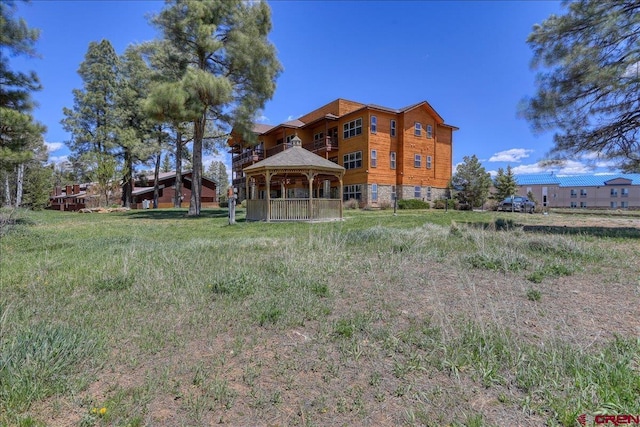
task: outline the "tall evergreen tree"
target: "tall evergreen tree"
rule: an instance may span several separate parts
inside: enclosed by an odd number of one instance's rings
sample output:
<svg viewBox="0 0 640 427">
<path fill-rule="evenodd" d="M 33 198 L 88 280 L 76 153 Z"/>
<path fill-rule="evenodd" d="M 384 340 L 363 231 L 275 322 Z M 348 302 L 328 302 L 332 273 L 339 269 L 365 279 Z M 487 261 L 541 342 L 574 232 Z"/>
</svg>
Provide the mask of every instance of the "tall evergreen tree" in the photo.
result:
<svg viewBox="0 0 640 427">
<path fill-rule="evenodd" d="M 145 103 L 151 87 L 152 79 L 152 73 L 141 55 L 141 49 L 136 46 L 129 46 L 120 60 L 119 79 L 116 102 L 118 110 L 118 119 L 119 123 L 116 141 L 123 161 L 122 194 L 123 206 L 128 207 L 132 204 L 133 178 L 134 167 L 136 163 L 147 160 L 152 156 L 155 160 L 160 150 L 152 136 L 156 131 L 154 123 L 150 119 L 144 108 Z"/>
<path fill-rule="evenodd" d="M 182 86 L 188 95 L 187 104 L 199 114 L 193 121 L 193 181 L 189 215 L 200 215 L 200 205 L 203 141 L 207 127 L 207 121 L 212 120 L 221 128 L 228 128 L 232 125 L 251 139 L 251 123 L 254 115 L 275 92 L 275 80 L 281 69 L 273 45 L 266 39 L 271 29 L 270 9 L 265 2 L 246 2 L 239 0 L 230 0 L 221 2 L 186 0 L 170 0 L 167 7 L 152 20 L 162 32 L 166 41 L 181 53 L 179 61 L 188 66 L 180 79 Z"/>
<path fill-rule="evenodd" d="M 217 190 L 218 200 L 222 195 L 226 194 L 226 190 L 229 185 L 229 176 L 227 172 L 226 166 L 223 162 L 219 161 L 212 161 L 206 171 L 204 175 L 210 178 L 217 182 Z"/>
<path fill-rule="evenodd" d="M 490 175 L 480 163 L 475 154 L 470 157 L 465 155 L 462 163 L 457 166 L 456 171 L 451 180 L 451 186 L 457 191 L 456 196 L 461 205 L 471 208 L 476 207 L 480 207 L 487 199 L 492 182 Z"/>
<path fill-rule="evenodd" d="M 67 144 L 73 153 L 80 154 L 89 152 L 112 153 L 116 145 L 119 120 L 116 99 L 118 87 L 118 75 L 119 59 L 109 40 L 103 40 L 99 43 L 95 42 L 90 43 L 84 60 L 81 64 L 78 73 L 83 81 L 83 89 L 73 89 L 74 105 L 72 109 L 64 107 L 63 112 L 66 118 L 61 121 L 64 129 L 71 134 L 71 139 Z"/>
<path fill-rule="evenodd" d="M 517 184 L 512 169 L 509 164 L 507 167 L 506 174 L 503 168 L 499 168 L 496 176 L 493 181 L 493 184 L 496 191 L 493 197 L 497 200 L 502 200 L 513 195 L 517 193 Z"/>
<path fill-rule="evenodd" d="M 603 157 L 618 161 L 619 165 L 630 171 L 640 171 L 640 2 L 627 0 L 579 0 L 565 3 L 568 9 L 565 15 L 554 15 L 535 27 L 527 40 L 534 53 L 533 66 L 542 70 L 538 77 L 538 89 L 535 97 L 527 101 L 523 113 L 537 131 L 554 130 L 560 131 L 554 136 L 555 146 L 551 153 L 552 159 L 573 158 L 581 154 L 597 152 Z"/>
<path fill-rule="evenodd" d="M 0 2 L 0 169 L 4 182 L 4 190 L 3 194 L 4 204 L 19 206 L 21 203 L 26 164 L 33 158 L 35 151 L 42 148 L 42 138 L 45 128 L 34 119 L 31 113 L 34 107 L 31 93 L 41 89 L 37 75 L 33 72 L 27 73 L 15 71 L 10 68 L 9 56 L 19 56 L 36 57 L 35 44 L 39 35 L 38 30 L 30 29 L 24 20 L 15 18 L 16 7 L 13 1 Z M 15 199 L 11 196 L 15 189 Z"/>
</svg>

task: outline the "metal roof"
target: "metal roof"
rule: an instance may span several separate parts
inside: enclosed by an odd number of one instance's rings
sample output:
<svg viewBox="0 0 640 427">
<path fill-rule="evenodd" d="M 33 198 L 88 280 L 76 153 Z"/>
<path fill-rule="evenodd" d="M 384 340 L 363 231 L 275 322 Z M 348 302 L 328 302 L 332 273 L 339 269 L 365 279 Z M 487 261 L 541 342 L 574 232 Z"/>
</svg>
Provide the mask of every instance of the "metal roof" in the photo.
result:
<svg viewBox="0 0 640 427">
<path fill-rule="evenodd" d="M 518 185 L 544 185 L 542 184 L 557 185 L 560 187 L 594 187 L 606 185 L 606 182 L 617 178 L 631 179 L 632 185 L 640 185 L 640 174 L 608 174 L 588 175 L 560 176 L 552 174 L 537 174 L 535 175 L 516 175 L 515 179 Z"/>
</svg>

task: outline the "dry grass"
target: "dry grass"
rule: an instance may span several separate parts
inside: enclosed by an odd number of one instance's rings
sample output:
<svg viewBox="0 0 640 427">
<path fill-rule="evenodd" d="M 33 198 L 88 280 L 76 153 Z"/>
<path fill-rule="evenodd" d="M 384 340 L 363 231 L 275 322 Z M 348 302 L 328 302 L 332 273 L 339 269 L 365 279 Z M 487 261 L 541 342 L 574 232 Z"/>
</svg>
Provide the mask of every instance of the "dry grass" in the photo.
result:
<svg viewBox="0 0 640 427">
<path fill-rule="evenodd" d="M 30 325 L 51 322 L 92 342 L 91 353 L 74 351 L 85 359 L 50 375 L 74 380 L 45 396 L 25 400 L 26 405 L 0 407 L 0 423 L 56 426 L 305 425 L 435 425 L 502 426 L 574 425 L 576 414 L 607 410 L 620 413 L 640 413 L 640 307 L 632 302 L 640 300 L 640 249 L 637 238 L 524 232 L 521 223 L 507 231 L 495 231 L 495 214 L 422 212 L 393 215 L 382 212 L 356 212 L 342 224 L 245 224 L 226 228 L 224 218 L 183 219 L 173 214 L 140 217 L 135 213 L 113 215 L 99 219 L 47 213 L 29 217 L 32 223 L 2 237 L 2 285 L 1 320 L 2 348 Z M 502 217 L 537 226 L 563 226 L 564 217 L 508 215 Z"/>
</svg>

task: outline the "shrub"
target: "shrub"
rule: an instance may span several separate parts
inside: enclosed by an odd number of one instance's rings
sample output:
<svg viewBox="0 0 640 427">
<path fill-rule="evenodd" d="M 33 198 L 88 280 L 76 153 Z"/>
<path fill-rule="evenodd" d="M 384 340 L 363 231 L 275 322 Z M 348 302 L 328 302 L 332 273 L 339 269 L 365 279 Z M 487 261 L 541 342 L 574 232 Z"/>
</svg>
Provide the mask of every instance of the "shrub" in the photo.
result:
<svg viewBox="0 0 640 427">
<path fill-rule="evenodd" d="M 229 206 L 228 201 L 220 201 L 219 204 L 220 208 L 228 208 Z"/>
<path fill-rule="evenodd" d="M 380 211 L 381 210 L 385 210 L 390 209 L 392 205 L 391 204 L 389 201 L 384 201 L 379 204 Z"/>
<path fill-rule="evenodd" d="M 445 209 L 445 206 L 446 208 L 448 203 L 448 209 L 452 209 L 452 211 L 455 207 L 455 201 L 452 199 L 436 199 L 434 203 L 434 208 L 437 209 Z"/>
<path fill-rule="evenodd" d="M 398 208 L 401 209 L 428 209 L 430 208 L 430 204 L 431 203 L 416 199 L 400 199 L 402 200 L 398 200 Z"/>
<path fill-rule="evenodd" d="M 344 208 L 347 209 L 358 209 L 358 201 L 355 199 L 349 199 L 348 201 L 344 202 Z"/>
</svg>

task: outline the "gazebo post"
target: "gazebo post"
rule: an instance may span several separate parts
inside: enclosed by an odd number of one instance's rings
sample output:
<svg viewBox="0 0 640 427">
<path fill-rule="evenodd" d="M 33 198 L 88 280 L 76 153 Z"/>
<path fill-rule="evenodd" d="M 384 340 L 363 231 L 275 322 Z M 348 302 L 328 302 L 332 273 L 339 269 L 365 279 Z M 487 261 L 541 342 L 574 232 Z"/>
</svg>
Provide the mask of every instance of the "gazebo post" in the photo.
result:
<svg viewBox="0 0 640 427">
<path fill-rule="evenodd" d="M 340 218 L 343 218 L 343 178 L 344 177 L 340 176 L 339 181 L 339 196 L 340 204 L 339 202 L 340 214 Z"/>
<path fill-rule="evenodd" d="M 308 217 L 310 221 L 312 218 L 313 211 L 312 207 L 313 191 L 313 180 L 316 174 L 309 170 L 310 171 L 306 174 L 308 179 L 309 189 L 308 210 Z"/>
<path fill-rule="evenodd" d="M 267 216 L 266 221 L 270 223 L 271 215 L 270 192 L 270 184 L 272 175 L 270 171 L 267 169 L 265 176 L 266 180 L 266 190 Z"/>
</svg>

